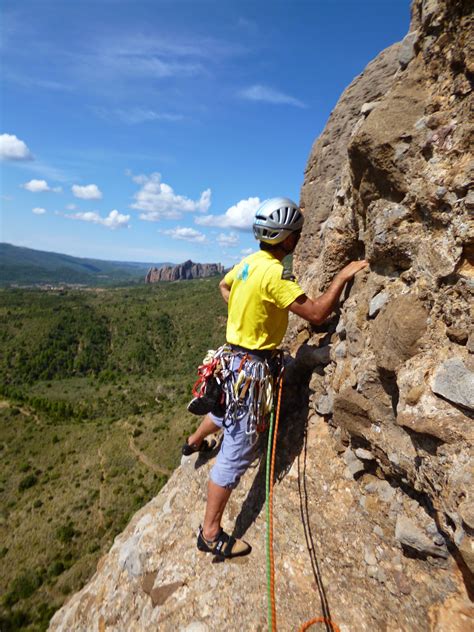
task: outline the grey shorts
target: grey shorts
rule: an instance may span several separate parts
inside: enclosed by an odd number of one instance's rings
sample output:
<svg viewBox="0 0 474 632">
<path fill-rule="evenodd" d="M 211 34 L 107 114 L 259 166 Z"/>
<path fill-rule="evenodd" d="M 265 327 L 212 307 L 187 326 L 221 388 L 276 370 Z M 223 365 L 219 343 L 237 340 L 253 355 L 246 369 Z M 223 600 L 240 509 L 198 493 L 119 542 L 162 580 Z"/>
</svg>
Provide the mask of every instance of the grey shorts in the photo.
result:
<svg viewBox="0 0 474 632">
<path fill-rule="evenodd" d="M 228 489 L 234 489 L 238 484 L 240 479 L 256 456 L 256 439 L 255 435 L 248 435 L 246 432 L 248 414 L 228 427 L 224 429 L 224 437 L 215 463 L 210 472 L 210 478 L 215 484 Z M 211 412 L 209 416 L 216 425 L 223 429 L 223 418 L 214 416 Z M 242 359 L 242 355 L 236 354 L 233 364 L 233 370 L 237 373 L 238 368 Z"/>
</svg>

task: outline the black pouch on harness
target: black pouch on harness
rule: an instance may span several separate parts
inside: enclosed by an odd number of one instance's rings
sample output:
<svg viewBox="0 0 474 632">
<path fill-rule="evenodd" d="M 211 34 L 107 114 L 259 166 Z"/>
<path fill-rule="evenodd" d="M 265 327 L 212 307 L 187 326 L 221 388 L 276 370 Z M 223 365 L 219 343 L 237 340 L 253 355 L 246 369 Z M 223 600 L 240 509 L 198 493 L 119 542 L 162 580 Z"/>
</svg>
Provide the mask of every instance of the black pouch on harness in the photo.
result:
<svg viewBox="0 0 474 632">
<path fill-rule="evenodd" d="M 201 416 L 211 412 L 216 416 L 221 417 L 225 414 L 225 396 L 221 385 L 215 377 L 210 377 L 206 382 L 205 386 L 202 390 L 200 395 L 193 398 L 188 405 L 187 410 L 193 414 Z"/>
</svg>

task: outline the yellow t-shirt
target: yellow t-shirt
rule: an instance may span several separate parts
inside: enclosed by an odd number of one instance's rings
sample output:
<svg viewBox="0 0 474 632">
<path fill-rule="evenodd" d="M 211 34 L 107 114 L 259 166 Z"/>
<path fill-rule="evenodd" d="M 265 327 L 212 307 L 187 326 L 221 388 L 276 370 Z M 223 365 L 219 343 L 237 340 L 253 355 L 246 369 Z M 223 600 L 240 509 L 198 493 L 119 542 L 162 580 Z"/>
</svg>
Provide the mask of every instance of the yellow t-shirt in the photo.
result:
<svg viewBox="0 0 474 632">
<path fill-rule="evenodd" d="M 225 282 L 231 288 L 228 306 L 227 339 L 229 343 L 252 349 L 276 349 L 284 337 L 288 323 L 288 306 L 305 292 L 292 278 L 286 279 L 283 266 L 270 252 L 261 250 L 245 258 L 225 275 Z"/>
</svg>

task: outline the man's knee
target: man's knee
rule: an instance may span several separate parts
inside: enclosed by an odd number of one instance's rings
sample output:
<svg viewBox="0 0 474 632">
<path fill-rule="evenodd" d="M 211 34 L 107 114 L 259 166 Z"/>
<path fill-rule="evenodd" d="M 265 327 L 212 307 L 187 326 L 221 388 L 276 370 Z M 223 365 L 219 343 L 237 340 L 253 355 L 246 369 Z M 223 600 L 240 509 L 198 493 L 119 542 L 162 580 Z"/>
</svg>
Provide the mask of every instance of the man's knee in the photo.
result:
<svg viewBox="0 0 474 632">
<path fill-rule="evenodd" d="M 230 490 L 235 489 L 238 485 L 243 472 L 242 473 L 225 468 L 221 467 L 220 468 L 217 462 L 213 467 L 210 472 L 210 480 L 216 485 L 225 489 Z"/>
</svg>

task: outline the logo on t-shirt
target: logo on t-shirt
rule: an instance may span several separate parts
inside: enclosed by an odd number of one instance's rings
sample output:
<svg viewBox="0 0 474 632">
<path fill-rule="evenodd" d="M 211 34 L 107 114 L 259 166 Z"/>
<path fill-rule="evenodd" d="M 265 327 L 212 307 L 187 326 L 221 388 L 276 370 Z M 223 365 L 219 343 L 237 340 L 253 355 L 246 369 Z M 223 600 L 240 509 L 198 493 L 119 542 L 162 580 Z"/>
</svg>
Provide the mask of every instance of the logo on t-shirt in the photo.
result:
<svg viewBox="0 0 474 632">
<path fill-rule="evenodd" d="M 237 275 L 237 279 L 244 281 L 246 281 L 248 277 L 249 273 L 249 264 L 245 263 L 239 271 Z"/>
</svg>

